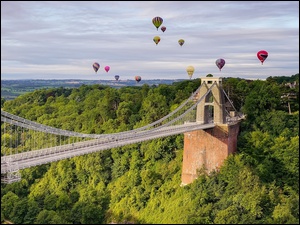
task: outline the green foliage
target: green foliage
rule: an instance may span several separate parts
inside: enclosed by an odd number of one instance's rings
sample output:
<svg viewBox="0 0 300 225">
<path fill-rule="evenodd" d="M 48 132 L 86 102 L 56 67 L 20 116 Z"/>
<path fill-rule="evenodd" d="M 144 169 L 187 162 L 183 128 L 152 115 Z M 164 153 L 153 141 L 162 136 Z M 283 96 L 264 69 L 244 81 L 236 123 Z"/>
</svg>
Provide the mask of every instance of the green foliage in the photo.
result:
<svg viewBox="0 0 300 225">
<path fill-rule="evenodd" d="M 299 73 L 294 75 L 288 76 L 271 76 L 266 79 L 269 82 L 276 82 L 278 84 L 285 84 L 285 83 L 297 81 L 299 85 Z"/>
<path fill-rule="evenodd" d="M 111 150 L 112 154 L 111 156 L 113 160 L 112 171 L 112 178 L 113 180 L 123 175 L 129 170 L 130 166 L 130 162 L 131 156 L 130 151 L 132 151 L 128 148 L 125 149 L 119 148 L 115 149 L 113 149 Z"/>
<path fill-rule="evenodd" d="M 26 224 L 33 224 L 36 220 L 36 218 L 39 213 L 42 209 L 39 207 L 37 202 L 29 198 L 27 204 L 27 212 L 24 218 L 24 219 L 23 223 Z"/>
<path fill-rule="evenodd" d="M 245 99 L 248 94 L 249 94 L 251 90 L 250 86 L 247 82 L 246 80 L 237 78 L 226 78 L 223 83 L 223 89 L 229 98 L 233 103 L 234 107 L 239 111 L 241 111 L 242 110 L 245 103 Z"/>
<path fill-rule="evenodd" d="M 291 135 L 296 134 L 299 130 L 299 113 L 289 114 L 286 112 L 279 110 L 274 110 L 261 116 L 262 120 L 259 126 L 262 131 L 266 131 L 270 133 L 273 136 L 277 136 L 281 134 L 287 127 Z"/>
<path fill-rule="evenodd" d="M 38 215 L 36 220 L 34 224 L 72 224 L 67 222 L 65 220 L 58 215 L 55 211 L 51 210 L 50 211 L 45 209 L 38 214 Z"/>
<path fill-rule="evenodd" d="M 296 132 L 291 132 L 291 129 L 282 128 L 279 135 L 272 136 L 268 132 L 264 132 L 257 130 L 243 135 L 244 140 L 241 140 L 245 143 L 241 145 L 240 150 L 246 154 L 247 161 L 250 163 L 263 181 L 270 182 L 276 180 L 278 185 L 283 186 L 285 183 L 294 186 L 298 191 L 298 186 L 295 182 L 299 179 L 299 169 L 298 171 L 299 163 L 299 137 Z M 274 129 L 273 127 L 271 131 Z"/>
<path fill-rule="evenodd" d="M 49 194 L 51 195 L 47 195 L 44 200 L 44 208 L 48 210 L 52 210 L 55 211 L 56 209 L 57 196 L 54 194 Z"/>
<path fill-rule="evenodd" d="M 6 99 L 1 97 L 1 109 L 3 107 L 6 100 L 4 100 Z"/>
<path fill-rule="evenodd" d="M 4 218 L 11 218 L 12 212 L 12 211 L 14 208 L 14 207 L 19 200 L 19 197 L 15 194 L 12 192 L 10 191 L 3 196 L 2 195 L 1 202 L 1 213 L 3 213 Z"/>
<path fill-rule="evenodd" d="M 142 124 L 146 125 L 158 120 L 164 116 L 168 114 L 169 110 L 168 104 L 165 96 L 158 94 L 151 90 L 150 90 L 147 97 L 145 98 L 144 99 L 139 114 L 143 115 Z"/>
<path fill-rule="evenodd" d="M 202 174 L 191 184 L 180 187 L 183 152 L 183 135 L 176 135 L 81 156 L 23 170 L 21 182 L 1 185 L 1 220 L 8 219 L 21 224 L 102 224 L 114 222 L 118 223 L 181 224 L 185 223 L 196 224 L 275 224 L 299 224 L 299 113 L 295 103 L 291 115 L 283 106 L 281 97 L 287 90 L 273 78 L 262 81 L 248 81 L 237 78 L 227 78 L 223 84 L 224 89 L 236 107 L 246 113 L 246 120 L 241 123 L 241 132 L 238 138 L 238 153 L 227 157 L 220 169 L 208 175 Z M 68 129 L 84 133 L 111 133 L 129 130 L 146 125 L 163 117 L 175 109 L 199 87 L 200 79 L 194 79 L 167 85 L 150 86 L 145 84 L 141 87 L 124 87 L 116 89 L 99 85 L 83 85 L 78 88 L 41 90 L 19 96 L 15 100 L 4 102 L 4 110 L 34 121 L 63 129 Z M 1 152 L 10 151 L 10 140 L 17 140 L 12 129 L 6 128 L 2 135 Z M 49 136 L 29 133 L 22 138 L 29 147 L 29 139 L 35 138 L 37 147 L 51 142 Z"/>
<path fill-rule="evenodd" d="M 14 223 L 19 224 L 23 224 L 25 222 L 24 219 L 26 216 L 28 211 L 27 207 L 27 199 L 25 198 L 16 202 L 13 209 L 11 215 L 10 213 L 10 217 Z"/>
<path fill-rule="evenodd" d="M 120 103 L 118 108 L 116 112 L 117 117 L 120 122 L 120 123 L 129 124 L 130 124 L 131 119 L 130 121 L 131 116 L 135 113 L 132 110 L 132 109 L 134 105 L 133 101 L 130 101 L 126 102 L 124 101 Z"/>
<path fill-rule="evenodd" d="M 143 152 L 145 159 L 145 160 L 154 162 L 161 159 L 167 162 L 171 161 L 175 156 L 174 149 L 175 151 L 174 140 L 176 138 L 172 137 L 168 137 L 164 138 L 159 138 L 149 142 L 148 149 L 144 152 Z"/>
<path fill-rule="evenodd" d="M 257 81 L 252 82 L 250 86 L 251 90 L 249 94 L 246 96 L 245 100 L 245 104 L 243 108 L 244 112 L 249 120 L 250 121 L 255 123 L 251 126 L 258 126 L 262 119 L 261 120 L 262 116 L 263 115 L 279 108 L 280 106 L 280 102 L 281 94 L 278 86 L 272 83 L 267 83 L 264 81 L 257 80 Z"/>
</svg>

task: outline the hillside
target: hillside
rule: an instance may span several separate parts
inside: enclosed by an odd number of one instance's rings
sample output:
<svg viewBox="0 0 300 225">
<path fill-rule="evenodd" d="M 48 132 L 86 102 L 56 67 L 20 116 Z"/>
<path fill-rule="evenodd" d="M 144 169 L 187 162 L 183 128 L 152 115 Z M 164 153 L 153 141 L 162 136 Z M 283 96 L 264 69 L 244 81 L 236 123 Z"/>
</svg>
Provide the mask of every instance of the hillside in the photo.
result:
<svg viewBox="0 0 300 225">
<path fill-rule="evenodd" d="M 200 170 L 198 178 L 191 184 L 181 187 L 181 177 L 183 153 L 183 135 L 176 135 L 94 153 L 22 170 L 22 179 L 19 183 L 1 184 L 1 221 L 7 219 L 18 224 L 96 224 L 119 223 L 150 224 L 299 224 L 299 82 L 292 87 L 280 82 L 274 77 L 265 81 L 257 80 L 249 82 L 239 78 L 228 78 L 224 80 L 223 88 L 230 96 L 235 108 L 245 114 L 246 118 L 241 125 L 241 131 L 238 137 L 238 151 L 226 159 L 220 170 L 208 174 Z M 177 82 L 170 84 L 131 86 L 116 88 L 100 84 L 82 85 L 77 88 L 59 88 L 41 89 L 21 95 L 12 100 L 2 102 L 3 110 L 26 119 L 62 129 L 85 133 L 111 133 L 125 131 L 144 126 L 158 120 L 174 110 L 199 87 L 200 81 L 196 79 Z M 1 143 L 1 154 L 13 150 L 9 140 L 14 140 L 13 144 L 17 145 L 14 129 L 2 123 L 2 135 L 7 141 Z M 36 139 L 36 145 L 41 145 L 42 140 L 50 141 L 49 138 L 40 136 Z M 288 93 L 295 93 L 296 99 L 282 98 Z M 30 143 L 30 134 L 25 134 L 24 142 Z"/>
</svg>

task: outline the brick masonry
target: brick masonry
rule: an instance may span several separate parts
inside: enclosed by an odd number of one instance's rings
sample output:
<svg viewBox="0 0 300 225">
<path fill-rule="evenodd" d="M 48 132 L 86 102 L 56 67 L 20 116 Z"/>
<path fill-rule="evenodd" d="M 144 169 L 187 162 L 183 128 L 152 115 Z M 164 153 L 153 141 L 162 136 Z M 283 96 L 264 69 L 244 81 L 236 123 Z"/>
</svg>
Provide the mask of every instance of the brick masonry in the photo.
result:
<svg viewBox="0 0 300 225">
<path fill-rule="evenodd" d="M 215 127 L 210 129 L 188 132 L 184 134 L 184 150 L 183 154 L 182 177 L 182 185 L 191 184 L 198 176 L 196 171 L 202 168 L 209 174 L 212 170 L 218 170 L 222 165 L 224 160 L 231 154 L 237 152 L 237 139 L 240 127 L 240 123 L 238 122 L 234 124 L 219 124 Z"/>
</svg>

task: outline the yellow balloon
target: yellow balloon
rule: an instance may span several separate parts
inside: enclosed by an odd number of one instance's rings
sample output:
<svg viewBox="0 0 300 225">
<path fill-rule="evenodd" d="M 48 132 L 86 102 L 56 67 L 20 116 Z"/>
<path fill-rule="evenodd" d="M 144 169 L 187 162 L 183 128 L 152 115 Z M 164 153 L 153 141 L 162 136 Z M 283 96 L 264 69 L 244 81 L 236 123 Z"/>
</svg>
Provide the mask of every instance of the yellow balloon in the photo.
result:
<svg viewBox="0 0 300 225">
<path fill-rule="evenodd" d="M 188 74 L 188 75 L 190 78 L 191 79 L 193 75 L 194 71 L 195 70 L 193 66 L 188 66 L 186 70 Z"/>
<path fill-rule="evenodd" d="M 160 41 L 160 37 L 159 36 L 155 36 L 153 39 L 153 40 L 156 44 L 157 45 Z"/>
</svg>

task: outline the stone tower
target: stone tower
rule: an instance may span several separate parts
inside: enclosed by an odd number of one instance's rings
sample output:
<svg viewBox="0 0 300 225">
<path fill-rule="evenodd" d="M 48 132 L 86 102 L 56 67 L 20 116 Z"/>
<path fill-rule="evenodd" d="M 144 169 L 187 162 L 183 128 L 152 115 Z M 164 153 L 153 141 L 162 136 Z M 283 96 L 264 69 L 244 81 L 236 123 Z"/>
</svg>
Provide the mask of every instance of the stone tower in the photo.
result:
<svg viewBox="0 0 300 225">
<path fill-rule="evenodd" d="M 198 130 L 184 133 L 184 146 L 182 172 L 182 186 L 193 182 L 199 175 L 199 169 L 208 174 L 214 170 L 218 170 L 230 153 L 231 154 L 237 151 L 237 138 L 239 131 L 239 121 L 231 123 L 226 123 L 225 96 L 222 87 L 222 78 L 205 77 L 200 80 L 204 84 L 197 95 L 197 99 L 201 98 L 211 87 L 211 90 L 201 102 L 197 105 L 196 120 L 197 123 L 213 123 L 217 126 L 213 128 L 202 130 Z M 217 84 L 212 87 L 213 83 Z"/>
</svg>

